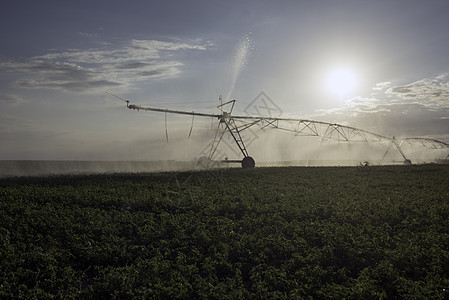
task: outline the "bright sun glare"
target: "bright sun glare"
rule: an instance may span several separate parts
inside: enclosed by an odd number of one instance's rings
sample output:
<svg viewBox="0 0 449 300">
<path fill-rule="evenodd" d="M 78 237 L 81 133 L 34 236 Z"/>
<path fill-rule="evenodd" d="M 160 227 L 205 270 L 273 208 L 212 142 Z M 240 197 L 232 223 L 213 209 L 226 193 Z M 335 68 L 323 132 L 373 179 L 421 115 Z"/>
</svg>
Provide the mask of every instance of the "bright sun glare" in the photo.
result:
<svg viewBox="0 0 449 300">
<path fill-rule="evenodd" d="M 334 69 L 328 73 L 325 84 L 328 91 L 335 96 L 337 96 L 340 100 L 350 95 L 355 89 L 357 85 L 357 78 L 355 74 L 351 69 L 343 67 L 339 67 Z"/>
</svg>

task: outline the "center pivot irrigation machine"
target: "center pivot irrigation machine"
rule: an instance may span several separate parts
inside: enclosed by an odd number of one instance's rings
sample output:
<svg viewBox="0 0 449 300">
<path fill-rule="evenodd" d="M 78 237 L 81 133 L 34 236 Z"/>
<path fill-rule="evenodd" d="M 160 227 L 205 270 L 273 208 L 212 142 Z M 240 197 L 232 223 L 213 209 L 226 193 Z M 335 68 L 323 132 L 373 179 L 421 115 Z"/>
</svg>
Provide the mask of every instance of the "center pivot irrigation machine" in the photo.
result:
<svg viewBox="0 0 449 300">
<path fill-rule="evenodd" d="M 407 158 L 401 147 L 405 143 L 410 144 L 417 144 L 424 147 L 432 149 L 449 149 L 449 144 L 435 139 L 415 137 L 411 138 L 402 138 L 388 137 L 361 129 L 328 122 L 291 118 L 287 118 L 260 116 L 250 116 L 232 115 L 232 113 L 236 100 L 233 100 L 223 103 L 220 95 L 219 99 L 220 103 L 217 107 L 219 110 L 219 114 L 204 113 L 157 108 L 133 104 L 130 104 L 130 100 L 124 99 L 116 95 L 106 92 L 108 94 L 126 103 L 127 109 L 136 110 L 151 111 L 192 116 L 192 122 L 188 137 L 191 135 L 195 116 L 217 118 L 219 122 L 209 153 L 207 157 L 199 158 L 203 161 L 212 162 L 213 158 L 225 132 L 229 132 L 243 156 L 242 160 L 224 160 L 221 162 L 232 163 L 240 163 L 243 168 L 255 168 L 255 160 L 249 154 L 241 135 L 243 131 L 257 124 L 261 129 L 272 128 L 283 131 L 294 133 L 295 136 L 314 136 L 322 138 L 322 142 L 325 140 L 333 140 L 345 142 L 387 142 L 388 146 L 382 158 L 382 161 L 386 156 L 391 148 L 396 148 L 403 158 L 403 164 L 411 164 L 411 160 Z M 449 157 L 449 152 L 446 157 L 440 160 L 447 162 Z M 168 135 L 166 131 L 167 141 Z"/>
</svg>

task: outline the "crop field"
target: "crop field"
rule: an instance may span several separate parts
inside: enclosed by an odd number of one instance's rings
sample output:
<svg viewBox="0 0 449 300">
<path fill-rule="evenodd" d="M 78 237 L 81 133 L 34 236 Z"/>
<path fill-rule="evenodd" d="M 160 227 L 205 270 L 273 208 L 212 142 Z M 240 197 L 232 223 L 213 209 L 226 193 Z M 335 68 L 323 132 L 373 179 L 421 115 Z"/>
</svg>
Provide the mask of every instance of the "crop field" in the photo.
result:
<svg viewBox="0 0 449 300">
<path fill-rule="evenodd" d="M 447 299 L 449 295 L 449 165 L 427 165 L 350 167 L 294 167 L 242 169 L 169 173 L 155 173 L 3 178 L 0 183 L 0 298 L 125 298 L 165 299 L 170 298 L 195 299 L 326 298 L 372 299 L 419 298 Z"/>
</svg>

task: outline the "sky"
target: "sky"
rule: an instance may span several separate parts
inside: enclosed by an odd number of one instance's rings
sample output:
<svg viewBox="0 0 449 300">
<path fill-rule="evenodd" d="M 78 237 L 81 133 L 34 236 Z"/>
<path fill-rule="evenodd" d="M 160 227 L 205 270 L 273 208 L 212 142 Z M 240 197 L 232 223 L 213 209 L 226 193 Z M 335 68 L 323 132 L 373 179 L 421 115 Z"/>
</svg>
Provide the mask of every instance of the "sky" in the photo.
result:
<svg viewBox="0 0 449 300">
<path fill-rule="evenodd" d="M 190 117 L 166 116 L 162 113 L 130 111 L 124 103 L 104 92 L 113 93 L 134 103 L 182 110 L 215 113 L 219 95 L 226 99 L 237 99 L 234 114 L 244 114 L 262 91 L 278 108 L 281 116 L 327 121 L 360 128 L 387 136 L 410 137 L 430 137 L 449 143 L 449 0 L 413 1 L 409 0 L 377 1 L 360 0 L 274 1 L 195 0 L 189 1 L 119 1 L 112 0 L 68 1 L 15 1 L 6 2 L 0 13 L 0 160 L 156 160 L 163 159 L 186 160 L 200 155 L 213 137 L 211 120 L 196 120 L 192 136 L 187 138 L 192 121 Z"/>
</svg>

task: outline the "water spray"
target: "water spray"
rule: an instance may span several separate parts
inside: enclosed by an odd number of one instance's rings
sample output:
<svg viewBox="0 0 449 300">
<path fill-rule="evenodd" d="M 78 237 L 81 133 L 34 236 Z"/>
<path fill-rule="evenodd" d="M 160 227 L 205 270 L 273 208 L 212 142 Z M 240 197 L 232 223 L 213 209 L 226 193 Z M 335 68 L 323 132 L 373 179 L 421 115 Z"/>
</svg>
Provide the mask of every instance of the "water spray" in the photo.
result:
<svg viewBox="0 0 449 300">
<path fill-rule="evenodd" d="M 229 101 L 232 94 L 235 88 L 236 82 L 240 74 L 247 62 L 252 49 L 252 41 L 250 37 L 251 33 L 243 36 L 240 40 L 234 52 L 233 61 L 231 72 L 231 85 L 228 93 L 224 101 Z"/>
</svg>

